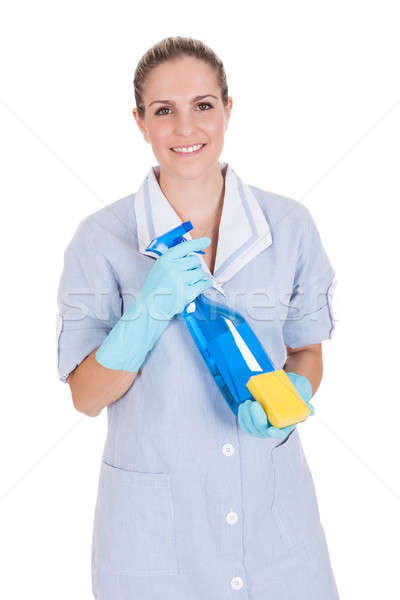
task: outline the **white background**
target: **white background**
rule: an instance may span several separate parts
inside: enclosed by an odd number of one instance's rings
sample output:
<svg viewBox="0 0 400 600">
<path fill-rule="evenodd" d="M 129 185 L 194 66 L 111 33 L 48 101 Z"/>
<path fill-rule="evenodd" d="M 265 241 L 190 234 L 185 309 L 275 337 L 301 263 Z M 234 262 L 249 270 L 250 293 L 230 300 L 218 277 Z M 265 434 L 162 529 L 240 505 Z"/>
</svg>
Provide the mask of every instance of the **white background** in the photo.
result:
<svg viewBox="0 0 400 600">
<path fill-rule="evenodd" d="M 298 427 L 316 486 L 320 510 L 341 600 L 399 598 L 400 490 L 398 424 L 400 415 L 398 377 L 398 307 L 400 106 L 399 63 L 400 43 L 396 2 L 319 1 L 254 3 L 153 1 L 148 3 L 74 1 L 64 2 L 3 2 L 0 30 L 1 79 L 0 92 L 2 236 L 2 334 L 0 450 L 0 596 L 9 600 L 26 598 L 87 600 L 90 596 L 90 546 L 100 460 L 106 433 L 106 409 L 95 420 L 74 410 L 68 386 L 57 379 L 55 341 L 56 291 L 62 268 L 63 253 L 80 220 L 103 206 L 137 190 L 155 159 L 130 113 L 134 103 L 132 80 L 137 61 L 151 45 L 169 35 L 193 36 L 209 44 L 224 61 L 234 108 L 222 157 L 249 184 L 300 200 L 311 210 L 338 281 L 334 297 L 335 333 L 324 345 L 324 379 L 314 399 L 316 415 Z"/>
</svg>

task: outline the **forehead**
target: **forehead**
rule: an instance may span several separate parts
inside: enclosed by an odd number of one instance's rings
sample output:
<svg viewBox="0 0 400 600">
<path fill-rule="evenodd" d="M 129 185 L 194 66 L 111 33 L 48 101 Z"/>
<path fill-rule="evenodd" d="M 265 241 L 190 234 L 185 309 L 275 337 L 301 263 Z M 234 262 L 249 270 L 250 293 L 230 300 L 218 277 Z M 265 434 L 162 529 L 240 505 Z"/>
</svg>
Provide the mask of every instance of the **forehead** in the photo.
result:
<svg viewBox="0 0 400 600">
<path fill-rule="evenodd" d="M 151 71 L 146 80 L 144 87 L 144 94 L 149 101 L 157 98 L 170 99 L 174 99 L 184 98 L 188 96 L 201 95 L 211 93 L 215 93 L 218 89 L 216 75 L 213 69 L 204 61 L 191 57 L 181 57 L 181 58 L 168 61 L 159 65 Z"/>
</svg>

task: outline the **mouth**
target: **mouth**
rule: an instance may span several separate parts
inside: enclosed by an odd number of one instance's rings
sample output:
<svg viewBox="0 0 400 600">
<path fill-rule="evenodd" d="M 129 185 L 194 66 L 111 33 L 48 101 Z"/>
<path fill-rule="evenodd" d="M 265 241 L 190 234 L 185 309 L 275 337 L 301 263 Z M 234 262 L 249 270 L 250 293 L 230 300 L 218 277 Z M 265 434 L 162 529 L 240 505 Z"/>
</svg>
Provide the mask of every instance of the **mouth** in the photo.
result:
<svg viewBox="0 0 400 600">
<path fill-rule="evenodd" d="M 207 144 L 202 144 L 198 144 L 179 146 L 170 148 L 170 150 L 174 152 L 176 154 L 183 157 L 193 156 L 199 154 L 206 145 Z"/>
</svg>

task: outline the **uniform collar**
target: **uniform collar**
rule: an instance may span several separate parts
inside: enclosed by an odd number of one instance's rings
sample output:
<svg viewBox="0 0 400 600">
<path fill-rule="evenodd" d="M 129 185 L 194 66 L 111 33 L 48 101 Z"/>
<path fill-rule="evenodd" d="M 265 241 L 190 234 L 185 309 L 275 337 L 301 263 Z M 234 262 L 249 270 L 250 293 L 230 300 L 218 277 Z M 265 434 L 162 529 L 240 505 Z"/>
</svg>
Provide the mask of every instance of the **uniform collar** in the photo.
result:
<svg viewBox="0 0 400 600">
<path fill-rule="evenodd" d="M 256 198 L 249 188 L 226 162 L 220 162 L 221 173 L 225 173 L 225 191 L 220 224 L 213 280 L 213 286 L 224 294 L 223 285 L 230 279 L 253 258 L 272 243 L 272 238 L 270 228 L 263 212 Z M 152 239 L 181 224 L 182 221 L 161 190 L 156 176 L 160 171 L 160 165 L 152 166 L 135 196 L 134 204 L 136 217 L 138 237 L 138 249 L 140 253 L 147 255 L 146 248 Z M 197 254 L 201 260 L 203 269 L 209 276 L 212 276 L 202 256 Z M 193 239 L 188 231 L 184 237 L 188 239 Z"/>
</svg>

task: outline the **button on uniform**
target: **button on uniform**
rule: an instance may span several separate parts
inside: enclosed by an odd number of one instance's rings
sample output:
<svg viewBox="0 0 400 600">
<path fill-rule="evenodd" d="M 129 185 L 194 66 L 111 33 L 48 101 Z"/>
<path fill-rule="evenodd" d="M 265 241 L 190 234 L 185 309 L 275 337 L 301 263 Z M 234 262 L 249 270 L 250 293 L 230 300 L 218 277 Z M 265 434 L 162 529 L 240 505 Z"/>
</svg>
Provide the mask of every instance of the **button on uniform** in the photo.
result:
<svg viewBox="0 0 400 600">
<path fill-rule="evenodd" d="M 243 581 L 241 577 L 237 576 L 235 577 L 233 577 L 231 581 L 231 587 L 236 590 L 240 590 L 243 586 Z"/>
<path fill-rule="evenodd" d="M 232 525 L 236 524 L 238 520 L 238 516 L 236 512 L 230 511 L 226 516 L 226 521 L 231 525 Z"/>
<path fill-rule="evenodd" d="M 229 443 L 227 443 L 222 447 L 222 451 L 225 456 L 229 456 L 233 455 L 235 449 L 233 445 Z"/>
</svg>

